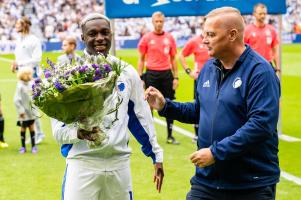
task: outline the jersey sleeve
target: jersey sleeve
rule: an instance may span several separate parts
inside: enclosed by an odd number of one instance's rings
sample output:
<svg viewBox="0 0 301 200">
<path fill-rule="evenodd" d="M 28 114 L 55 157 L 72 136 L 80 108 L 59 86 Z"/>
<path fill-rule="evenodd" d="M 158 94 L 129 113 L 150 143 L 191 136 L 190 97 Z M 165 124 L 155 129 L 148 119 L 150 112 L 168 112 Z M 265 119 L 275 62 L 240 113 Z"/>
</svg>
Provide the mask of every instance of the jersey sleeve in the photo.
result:
<svg viewBox="0 0 301 200">
<path fill-rule="evenodd" d="M 147 42 L 147 35 L 144 35 L 140 40 L 138 44 L 138 49 L 141 54 L 146 54 L 148 49 Z"/>
<path fill-rule="evenodd" d="M 193 52 L 193 48 L 194 46 L 192 40 L 190 39 L 184 46 L 182 50 L 182 55 L 185 57 L 190 56 Z"/>
<path fill-rule="evenodd" d="M 142 145 L 141 149 L 143 153 L 147 156 L 152 158 L 153 163 L 163 163 L 163 151 L 159 145 L 157 139 L 155 129 L 153 124 L 153 120 L 149 106 L 146 100 L 144 100 L 144 93 L 141 81 L 137 73 L 133 67 L 129 67 L 132 68 L 129 70 L 131 81 L 131 88 L 130 99 L 128 105 L 128 112 L 129 118 L 128 127 L 131 132 L 138 142 Z"/>
<path fill-rule="evenodd" d="M 177 52 L 177 49 L 176 42 L 173 36 L 171 35 L 170 34 L 171 47 L 170 54 L 171 56 L 175 56 Z"/>
<path fill-rule="evenodd" d="M 64 123 L 52 118 L 51 121 L 51 123 L 53 135 L 56 141 L 60 144 L 72 144 L 76 143 L 80 141 L 77 136 L 77 128 L 72 126 L 72 124 L 70 125 L 64 124 Z"/>
<path fill-rule="evenodd" d="M 279 44 L 278 34 L 277 33 L 274 27 L 271 26 L 272 38 L 272 42 L 271 46 L 274 47 Z"/>
</svg>

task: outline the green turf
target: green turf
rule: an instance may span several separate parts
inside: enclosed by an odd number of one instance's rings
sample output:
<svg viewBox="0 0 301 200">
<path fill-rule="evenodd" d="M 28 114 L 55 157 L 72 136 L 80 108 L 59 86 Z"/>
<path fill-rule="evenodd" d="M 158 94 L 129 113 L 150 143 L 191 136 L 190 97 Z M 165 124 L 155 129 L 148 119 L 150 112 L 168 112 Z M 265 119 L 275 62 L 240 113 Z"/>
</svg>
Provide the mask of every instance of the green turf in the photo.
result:
<svg viewBox="0 0 301 200">
<path fill-rule="evenodd" d="M 65 162 L 59 151 L 59 146 L 54 140 L 51 134 L 50 122 L 46 116 L 42 116 L 43 127 L 46 134 L 46 140 L 39 146 L 39 152 L 36 156 L 29 153 L 19 156 L 18 151 L 20 141 L 18 128 L 15 124 L 17 115 L 13 103 L 13 97 L 16 83 L 15 79 L 15 75 L 10 72 L 9 62 L 0 61 L 0 92 L 2 96 L 2 102 L 5 118 L 5 133 L 6 139 L 10 146 L 8 149 L 0 150 L 0 200 L 42 200 L 46 199 L 53 200 L 60 199 L 61 187 L 61 182 L 64 172 L 65 166 Z M 133 153 L 131 161 L 133 181 L 134 197 L 138 200 L 183 200 L 189 188 L 189 180 L 194 172 L 194 168 L 187 157 L 196 149 L 195 144 L 191 144 L 191 139 L 176 133 L 174 134 L 181 143 L 178 147 L 165 144 L 166 132 L 164 127 L 156 125 L 158 140 L 164 151 L 164 158 L 165 178 L 162 193 L 158 195 L 152 182 L 153 168 L 150 159 L 146 158 L 140 151 L 140 147 L 132 137 L 129 145 L 133 148 Z M 301 51 L 301 45 L 284 45 L 283 50 L 282 102 L 282 132 L 289 135 L 301 138 L 300 114 L 301 108 L 301 92 L 297 89 L 301 82 L 301 69 L 298 65 L 301 61 L 300 53 Z M 279 154 L 281 169 L 294 175 L 301 177 L 301 162 L 299 154 L 301 150 L 301 143 L 292 143 L 280 141 L 280 150 Z M 301 195 L 301 186 L 281 178 L 281 182 L 277 187 L 277 200 L 297 200 Z M 183 71 L 179 65 L 179 70 L 180 85 L 177 91 L 177 100 L 182 101 L 190 101 L 192 97 L 192 81 Z M 117 55 L 135 66 L 137 65 L 137 50 L 120 50 Z M 43 60 L 47 57 L 54 60 L 60 54 L 54 53 L 44 53 Z M 176 124 L 188 130 L 193 131 L 192 125 Z M 0 57 L 13 58 L 12 54 Z M 190 58 L 188 63 L 192 63 L 192 58 Z"/>
</svg>

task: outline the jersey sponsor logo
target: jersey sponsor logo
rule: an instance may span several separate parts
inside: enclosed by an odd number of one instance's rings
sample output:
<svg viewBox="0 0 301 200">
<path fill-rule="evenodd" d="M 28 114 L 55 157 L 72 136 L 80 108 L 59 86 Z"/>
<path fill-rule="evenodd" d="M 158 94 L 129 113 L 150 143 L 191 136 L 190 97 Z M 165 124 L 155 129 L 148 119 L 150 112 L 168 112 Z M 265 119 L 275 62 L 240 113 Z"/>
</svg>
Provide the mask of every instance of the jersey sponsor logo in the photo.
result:
<svg viewBox="0 0 301 200">
<path fill-rule="evenodd" d="M 235 78 L 235 80 L 233 82 L 233 88 L 235 88 L 235 89 L 240 87 L 242 85 L 242 81 L 240 77 L 239 77 Z"/>
<path fill-rule="evenodd" d="M 266 36 L 271 36 L 271 31 L 270 30 L 266 30 L 265 32 Z"/>
<path fill-rule="evenodd" d="M 203 83 L 203 87 L 205 87 L 209 88 L 210 87 L 210 83 L 208 79 L 207 81 Z"/>
<path fill-rule="evenodd" d="M 164 38 L 163 43 L 166 45 L 168 45 L 170 42 L 168 38 Z"/>
<path fill-rule="evenodd" d="M 164 54 L 168 55 L 170 51 L 170 48 L 169 47 L 165 47 L 164 50 Z"/>
<path fill-rule="evenodd" d="M 205 46 L 207 45 L 201 44 L 199 46 L 200 49 L 204 49 L 208 47 Z"/>
<path fill-rule="evenodd" d="M 155 44 L 155 40 L 152 39 L 150 42 L 151 45 L 154 45 Z"/>
</svg>

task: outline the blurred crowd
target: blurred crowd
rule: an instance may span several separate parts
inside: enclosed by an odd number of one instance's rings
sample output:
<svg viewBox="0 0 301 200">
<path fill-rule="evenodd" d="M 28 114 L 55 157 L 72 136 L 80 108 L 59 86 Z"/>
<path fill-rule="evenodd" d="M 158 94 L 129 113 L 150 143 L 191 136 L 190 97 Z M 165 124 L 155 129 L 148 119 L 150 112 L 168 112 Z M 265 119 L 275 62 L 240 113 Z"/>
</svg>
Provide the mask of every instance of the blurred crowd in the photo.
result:
<svg viewBox="0 0 301 200">
<path fill-rule="evenodd" d="M 89 1 L 73 0 L 38 0 L 34 1 L 26 0 L 0 0 L 0 41 L 11 40 L 15 40 L 17 35 L 14 29 L 15 21 L 22 16 L 29 16 L 32 22 L 32 32 L 41 39 L 45 41 L 52 41 L 54 42 L 61 41 L 68 35 L 72 35 L 80 39 L 80 33 L 79 22 L 82 16 L 93 11 L 103 13 L 104 11 L 103 0 L 93 0 Z M 126 39 L 138 39 L 145 33 L 151 30 L 151 18 L 133 18 L 129 19 L 115 19 L 115 29 L 116 37 L 120 37 Z M 171 17 L 166 19 L 166 31 L 171 32 L 176 39 L 186 39 L 198 33 L 200 24 L 202 20 L 198 17 Z M 286 33 L 301 33 L 301 0 L 287 0 L 287 13 L 282 17 L 283 31 Z M 273 23 L 277 22 L 276 17 L 270 16 L 269 19 L 269 23 Z M 252 21 L 252 16 L 245 16 L 246 22 L 249 23 Z"/>
</svg>

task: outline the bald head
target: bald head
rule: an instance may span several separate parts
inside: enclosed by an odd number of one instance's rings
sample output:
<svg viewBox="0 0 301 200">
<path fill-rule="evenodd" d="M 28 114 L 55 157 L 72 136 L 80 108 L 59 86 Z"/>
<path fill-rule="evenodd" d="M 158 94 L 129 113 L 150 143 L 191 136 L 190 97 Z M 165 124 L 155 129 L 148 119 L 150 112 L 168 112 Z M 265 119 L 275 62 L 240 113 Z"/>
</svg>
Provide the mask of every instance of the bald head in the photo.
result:
<svg viewBox="0 0 301 200">
<path fill-rule="evenodd" d="M 216 20 L 219 24 L 222 27 L 226 30 L 230 30 L 234 29 L 237 30 L 238 35 L 243 41 L 244 28 L 245 26 L 243 18 L 241 15 L 240 11 L 235 8 L 231 7 L 222 7 L 213 10 L 206 15 L 205 20 Z"/>
</svg>

